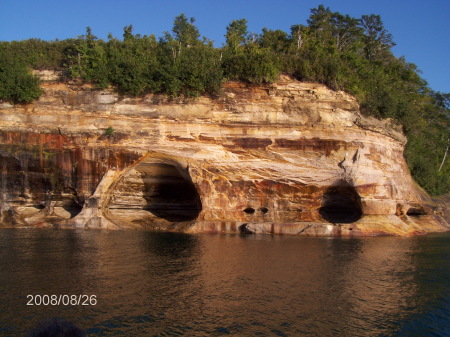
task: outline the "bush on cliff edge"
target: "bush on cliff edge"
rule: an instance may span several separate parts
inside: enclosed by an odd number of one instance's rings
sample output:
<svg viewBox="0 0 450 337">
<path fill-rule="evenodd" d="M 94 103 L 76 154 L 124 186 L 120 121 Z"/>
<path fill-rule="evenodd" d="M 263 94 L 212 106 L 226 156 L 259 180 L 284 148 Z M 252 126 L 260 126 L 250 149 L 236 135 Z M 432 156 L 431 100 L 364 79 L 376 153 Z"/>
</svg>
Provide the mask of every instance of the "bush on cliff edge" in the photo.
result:
<svg viewBox="0 0 450 337">
<path fill-rule="evenodd" d="M 39 78 L 31 73 L 31 71 L 27 65 L 19 59 L 15 58 L 8 48 L 1 48 L 4 46 L 0 46 L 0 99 L 10 101 L 14 103 L 28 103 L 39 98 L 41 94 L 40 83 Z"/>
</svg>

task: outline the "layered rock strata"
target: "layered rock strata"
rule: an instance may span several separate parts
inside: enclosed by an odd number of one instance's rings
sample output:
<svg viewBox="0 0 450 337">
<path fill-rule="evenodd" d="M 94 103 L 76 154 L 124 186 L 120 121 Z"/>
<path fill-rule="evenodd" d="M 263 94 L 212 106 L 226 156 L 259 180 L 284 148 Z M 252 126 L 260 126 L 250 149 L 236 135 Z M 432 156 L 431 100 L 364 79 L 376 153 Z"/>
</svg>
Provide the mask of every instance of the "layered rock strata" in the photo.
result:
<svg viewBox="0 0 450 337">
<path fill-rule="evenodd" d="M 254 86 L 229 82 L 218 97 L 175 98 L 159 95 L 148 95 L 138 98 L 122 97 L 110 90 L 97 90 L 86 85 L 66 84 L 50 81 L 43 84 L 44 95 L 34 104 L 14 106 L 3 102 L 0 111 L 1 220 L 3 225 L 24 226 L 42 226 L 53 225 L 98 228 L 135 228 L 197 232 L 236 232 L 311 235 L 405 235 L 447 230 L 447 209 L 432 204 L 429 198 L 412 180 L 403 156 L 405 138 L 400 129 L 388 120 L 382 121 L 361 117 L 356 99 L 345 93 L 332 91 L 320 84 L 304 83 L 283 77 L 274 85 Z"/>
</svg>

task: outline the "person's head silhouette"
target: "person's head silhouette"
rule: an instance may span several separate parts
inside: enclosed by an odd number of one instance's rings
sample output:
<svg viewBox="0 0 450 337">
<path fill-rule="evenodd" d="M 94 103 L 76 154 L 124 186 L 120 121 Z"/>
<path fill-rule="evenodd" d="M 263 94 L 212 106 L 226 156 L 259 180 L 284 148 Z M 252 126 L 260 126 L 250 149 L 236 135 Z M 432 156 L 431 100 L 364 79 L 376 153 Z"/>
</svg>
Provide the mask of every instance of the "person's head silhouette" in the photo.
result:
<svg viewBox="0 0 450 337">
<path fill-rule="evenodd" d="M 72 323 L 68 321 L 57 317 L 40 323 L 27 337 L 87 337 L 86 332 L 76 326 Z"/>
</svg>

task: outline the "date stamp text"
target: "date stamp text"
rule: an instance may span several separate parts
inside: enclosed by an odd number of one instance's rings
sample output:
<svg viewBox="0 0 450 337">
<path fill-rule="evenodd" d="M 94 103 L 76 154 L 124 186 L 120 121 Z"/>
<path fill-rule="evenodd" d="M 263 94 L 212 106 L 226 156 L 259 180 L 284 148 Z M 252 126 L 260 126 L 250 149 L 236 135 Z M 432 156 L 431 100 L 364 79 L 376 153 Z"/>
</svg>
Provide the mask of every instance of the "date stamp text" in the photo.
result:
<svg viewBox="0 0 450 337">
<path fill-rule="evenodd" d="M 93 306 L 97 305 L 97 295 L 84 295 L 86 294 L 74 295 L 61 294 L 57 295 L 56 294 L 50 295 L 38 295 L 40 294 L 33 295 L 29 294 L 31 295 L 27 295 L 27 306 L 82 306 Z"/>
</svg>

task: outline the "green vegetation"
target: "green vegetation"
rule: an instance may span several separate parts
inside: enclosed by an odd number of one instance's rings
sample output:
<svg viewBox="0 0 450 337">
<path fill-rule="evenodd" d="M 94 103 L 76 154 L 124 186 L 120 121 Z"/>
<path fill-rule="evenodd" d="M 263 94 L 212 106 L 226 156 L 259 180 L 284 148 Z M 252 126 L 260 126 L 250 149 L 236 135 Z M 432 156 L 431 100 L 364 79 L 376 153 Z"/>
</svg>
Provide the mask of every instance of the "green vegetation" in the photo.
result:
<svg viewBox="0 0 450 337">
<path fill-rule="evenodd" d="M 278 30 L 263 29 L 261 34 L 249 33 L 246 19 L 233 20 L 226 28 L 226 44 L 218 49 L 206 38 L 201 38 L 194 19 L 181 14 L 175 18 L 171 33 L 167 32 L 161 37 L 134 34 L 132 25 L 124 27 L 123 39 L 108 36 L 108 41 L 98 39 L 88 27 L 85 34 L 75 39 L 49 42 L 35 39 L 16 42 L 0 42 L 0 99 L 21 103 L 30 102 L 40 96 L 39 80 L 31 74 L 31 69 L 49 69 L 62 70 L 66 79 L 94 83 L 101 89 L 112 85 L 121 94 L 134 96 L 149 93 L 163 93 L 174 96 L 183 95 L 190 97 L 206 94 L 219 94 L 223 81 L 237 80 L 255 84 L 274 82 L 282 72 L 304 81 L 320 82 L 335 90 L 344 90 L 357 97 L 363 114 L 380 118 L 391 118 L 402 125 L 408 138 L 405 155 L 414 178 L 432 195 L 448 193 L 450 189 L 450 155 L 444 160 L 449 147 L 450 131 L 450 95 L 432 91 L 421 77 L 415 65 L 393 55 L 391 49 L 395 44 L 392 37 L 385 29 L 380 16 L 371 14 L 355 18 L 335 12 L 321 5 L 312 10 L 306 25 L 293 25 L 289 33 Z"/>
<path fill-rule="evenodd" d="M 115 133 L 115 129 L 113 127 L 109 126 L 104 132 L 104 135 L 107 136 L 113 136 Z"/>
<path fill-rule="evenodd" d="M 20 59 L 16 58 L 9 48 L 2 48 L 0 55 L 0 99 L 5 99 L 17 103 L 28 103 L 40 97 L 41 91 L 39 84 L 39 79 L 31 74 L 25 62 Z"/>
</svg>

